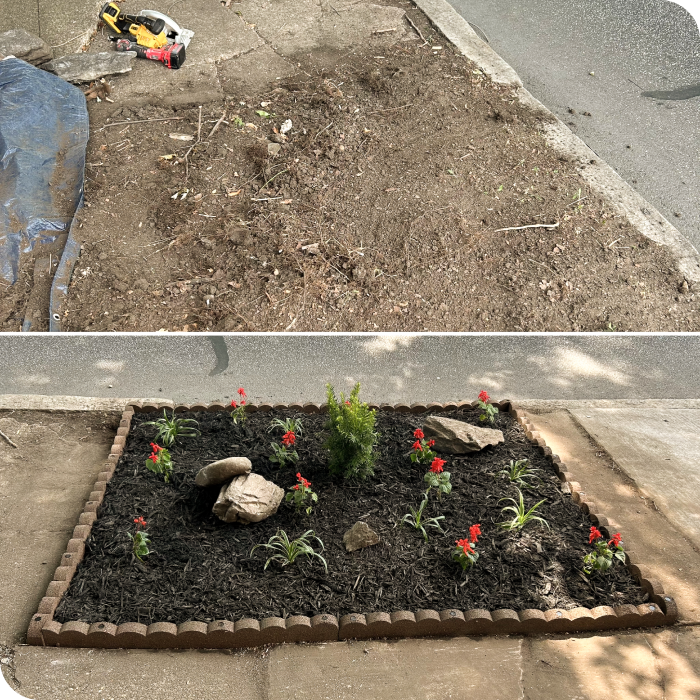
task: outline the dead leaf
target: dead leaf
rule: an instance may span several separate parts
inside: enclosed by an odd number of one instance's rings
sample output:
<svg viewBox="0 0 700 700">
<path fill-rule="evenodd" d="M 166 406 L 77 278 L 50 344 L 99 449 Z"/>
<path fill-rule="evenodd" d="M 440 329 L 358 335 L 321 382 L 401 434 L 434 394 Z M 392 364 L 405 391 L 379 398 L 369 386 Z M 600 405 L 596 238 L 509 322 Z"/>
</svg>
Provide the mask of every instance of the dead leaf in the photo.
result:
<svg viewBox="0 0 700 700">
<path fill-rule="evenodd" d="M 194 140 L 194 136 L 186 134 L 178 133 L 170 133 L 169 136 L 171 139 L 185 141 L 192 141 Z"/>
</svg>

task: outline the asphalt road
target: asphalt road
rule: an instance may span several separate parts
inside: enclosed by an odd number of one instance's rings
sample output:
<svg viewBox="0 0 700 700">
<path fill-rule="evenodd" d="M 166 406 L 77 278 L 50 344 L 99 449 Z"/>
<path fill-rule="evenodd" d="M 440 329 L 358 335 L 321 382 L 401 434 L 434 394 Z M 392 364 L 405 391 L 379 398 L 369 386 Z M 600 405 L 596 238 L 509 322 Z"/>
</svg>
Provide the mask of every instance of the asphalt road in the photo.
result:
<svg viewBox="0 0 700 700">
<path fill-rule="evenodd" d="M 700 249 L 700 49 L 700 34 L 695 20 L 683 7 L 667 0 L 590 0 L 580 3 L 563 0 L 447 0 L 468 21 L 489 38 L 489 45 L 517 71 L 527 89 L 572 129 L 601 157 Z"/>
<path fill-rule="evenodd" d="M 363 399 L 379 402 L 473 400 L 483 388 L 495 399 L 700 399 L 700 334 L 660 335 L 604 334 L 597 335 L 517 334 L 503 335 L 328 335 L 274 334 L 221 336 L 185 335 L 79 335 L 0 335 L 0 394 L 36 394 L 134 398 L 160 397 L 182 402 L 227 400 L 235 396 L 236 388 L 243 386 L 253 401 L 324 401 L 324 384 L 329 381 L 339 390 L 349 391 L 357 380 L 361 382 Z"/>
</svg>

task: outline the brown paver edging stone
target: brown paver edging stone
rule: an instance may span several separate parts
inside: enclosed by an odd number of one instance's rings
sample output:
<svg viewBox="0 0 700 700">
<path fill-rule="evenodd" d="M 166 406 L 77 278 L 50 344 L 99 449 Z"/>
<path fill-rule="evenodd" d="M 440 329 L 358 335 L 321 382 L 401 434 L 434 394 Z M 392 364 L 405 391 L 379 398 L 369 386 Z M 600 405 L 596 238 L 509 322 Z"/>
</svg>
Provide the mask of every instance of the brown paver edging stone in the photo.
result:
<svg viewBox="0 0 700 700">
<path fill-rule="evenodd" d="M 160 411 L 171 403 L 136 402 L 125 409 L 108 459 L 99 475 L 44 597 L 30 623 L 26 642 L 31 645 L 100 648 L 239 648 L 281 643 L 334 641 L 352 639 L 577 632 L 669 625 L 677 621 L 678 614 L 675 602 L 651 572 L 635 563 L 635 554 L 627 550 L 626 567 L 649 595 L 650 603 L 639 605 L 601 606 L 590 609 L 586 608 L 539 610 L 422 610 L 347 614 L 338 619 L 332 615 L 273 617 L 263 619 L 219 620 L 208 623 L 191 621 L 180 624 L 161 622 L 151 624 L 98 622 L 90 624 L 78 621 L 60 623 L 53 620 L 54 613 L 84 555 L 85 544 L 124 446 L 134 413 Z M 608 518 L 602 514 L 558 456 L 554 455 L 522 411 L 507 401 L 493 402 L 500 410 L 508 412 L 524 428 L 526 436 L 552 464 L 562 483 L 562 491 L 571 494 L 572 498 L 606 537 L 610 537 Z M 444 412 L 476 406 L 476 401 L 442 404 L 369 404 L 371 408 L 394 412 L 421 413 L 430 410 Z M 272 404 L 246 405 L 248 412 L 288 409 L 309 413 L 326 412 L 326 405 L 310 403 Z M 175 412 L 228 410 L 225 403 L 175 405 Z"/>
</svg>

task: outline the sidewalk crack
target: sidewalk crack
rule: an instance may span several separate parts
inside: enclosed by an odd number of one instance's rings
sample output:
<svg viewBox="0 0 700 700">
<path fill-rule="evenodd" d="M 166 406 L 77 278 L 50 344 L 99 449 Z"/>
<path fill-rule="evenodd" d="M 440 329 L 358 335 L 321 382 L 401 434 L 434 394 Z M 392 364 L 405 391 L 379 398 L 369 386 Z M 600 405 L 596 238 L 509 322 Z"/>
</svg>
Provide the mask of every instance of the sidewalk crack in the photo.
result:
<svg viewBox="0 0 700 700">
<path fill-rule="evenodd" d="M 665 676 L 659 664 L 659 658 L 658 654 L 654 648 L 649 641 L 646 635 L 642 633 L 641 636 L 644 640 L 648 646 L 651 652 L 654 663 L 654 667 L 657 674 L 659 678 L 659 682 L 662 690 L 662 700 L 666 700 L 666 687 Z"/>
</svg>

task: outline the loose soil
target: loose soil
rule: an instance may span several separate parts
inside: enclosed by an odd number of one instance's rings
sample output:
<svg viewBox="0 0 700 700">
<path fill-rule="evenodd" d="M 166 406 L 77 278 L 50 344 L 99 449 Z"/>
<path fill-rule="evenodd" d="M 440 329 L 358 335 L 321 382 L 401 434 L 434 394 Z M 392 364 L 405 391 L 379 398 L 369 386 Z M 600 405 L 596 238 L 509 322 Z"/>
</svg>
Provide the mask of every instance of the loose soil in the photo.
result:
<svg viewBox="0 0 700 700">
<path fill-rule="evenodd" d="M 633 231 L 602 199 L 591 194 L 572 163 L 556 156 L 537 128 L 549 118 L 518 105 L 510 88 L 494 85 L 435 31 L 416 8 L 407 12 L 431 43 L 425 45 L 407 25 L 409 36 L 387 47 L 387 35 L 374 37 L 364 48 L 332 55 L 322 51 L 278 59 L 296 73 L 254 90 L 235 69 L 235 59 L 218 65 L 218 77 L 228 97 L 225 104 L 211 104 L 198 108 L 116 108 L 109 113 L 91 101 L 91 134 L 88 149 L 85 194 L 87 205 L 80 214 L 82 253 L 75 270 L 61 327 L 69 331 L 598 331 L 700 331 L 700 296 L 686 285 L 666 251 Z M 31 284 L 31 274 L 26 271 L 20 286 L 0 300 L 0 330 L 18 330 Z M 499 231 L 504 228 L 558 223 L 558 227 Z M 288 118 L 293 128 L 284 136 L 278 130 Z M 188 142 L 170 138 L 175 132 L 194 138 Z M 226 118 L 211 137 L 210 132 L 223 114 Z"/>
<path fill-rule="evenodd" d="M 132 430 L 87 543 L 86 554 L 55 614 L 57 621 L 175 622 L 317 614 L 429 609 L 547 609 L 642 603 L 648 597 L 618 561 L 608 576 L 595 575 L 589 579 L 581 572 L 582 558 L 587 552 L 590 522 L 568 495 L 562 493 L 554 471 L 508 414 L 498 414 L 495 426 L 504 432 L 505 443 L 470 456 L 447 456 L 446 470 L 452 473 L 453 492 L 439 501 L 433 497 L 425 511 L 428 517 L 444 516 L 444 535 L 430 528 L 428 542 L 411 526 L 396 527 L 396 522 L 422 499 L 424 467 L 409 462 L 413 430 L 422 425 L 424 416 L 378 412 L 377 427 L 381 435 L 375 476 L 361 483 L 346 483 L 329 477 L 324 445 L 326 416 L 281 411 L 251 414 L 243 425 L 234 426 L 226 412 L 183 414 L 198 419 L 202 436 L 184 440 L 172 449 L 175 472 L 169 485 L 144 467 L 154 429 L 142 425 L 154 414 L 135 415 Z M 196 488 L 195 473 L 207 463 L 230 455 L 244 455 L 251 459 L 254 471 L 287 489 L 296 483 L 297 470 L 311 482 L 320 499 L 310 516 L 296 514 L 284 501 L 275 516 L 254 525 L 225 524 L 210 512 L 220 488 Z M 517 496 L 517 489 L 495 473 L 513 459 L 528 458 L 541 476 L 524 494 L 528 507 L 546 498 L 541 510 L 551 529 L 531 524 L 520 532 L 506 532 L 496 525 L 504 519 L 498 499 Z M 280 529 L 295 538 L 310 528 L 324 541 L 328 573 L 318 561 L 301 561 L 284 568 L 272 563 L 265 571 L 266 549 L 251 550 L 257 544 L 265 542 Z M 300 464 L 279 469 L 269 461 L 270 443 L 281 435 L 267 432 L 273 417 L 300 416 L 305 430 L 297 442 Z M 473 523 L 481 523 L 478 564 L 466 574 L 450 559 L 454 541 L 465 536 Z M 345 552 L 342 536 L 359 519 L 364 521 L 382 537 L 379 544 L 353 553 Z M 127 535 L 136 516 L 145 517 L 154 552 L 141 564 L 132 556 Z M 451 416 L 478 424 L 478 412 L 468 409 Z"/>
</svg>

